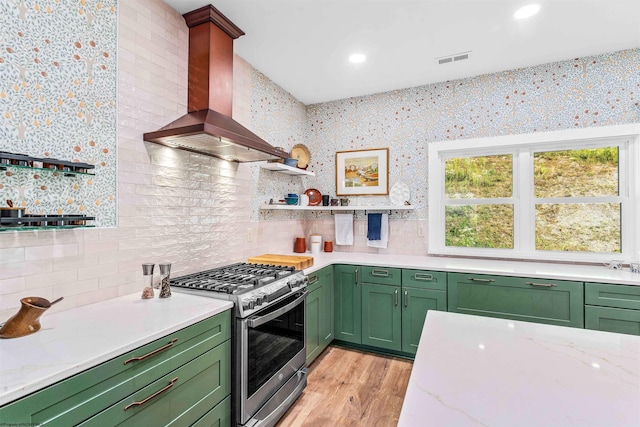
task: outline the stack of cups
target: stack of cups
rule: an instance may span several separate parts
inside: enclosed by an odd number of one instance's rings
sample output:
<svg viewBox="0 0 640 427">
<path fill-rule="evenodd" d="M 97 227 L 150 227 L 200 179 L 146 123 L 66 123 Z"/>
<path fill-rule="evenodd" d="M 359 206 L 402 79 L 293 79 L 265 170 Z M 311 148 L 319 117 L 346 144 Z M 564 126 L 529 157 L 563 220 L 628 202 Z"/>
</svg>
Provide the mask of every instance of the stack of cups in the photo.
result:
<svg viewBox="0 0 640 427">
<path fill-rule="evenodd" d="M 318 234 L 314 234 L 310 236 L 311 242 L 311 251 L 313 255 L 317 255 L 321 252 L 320 251 L 322 243 L 322 236 Z"/>
</svg>

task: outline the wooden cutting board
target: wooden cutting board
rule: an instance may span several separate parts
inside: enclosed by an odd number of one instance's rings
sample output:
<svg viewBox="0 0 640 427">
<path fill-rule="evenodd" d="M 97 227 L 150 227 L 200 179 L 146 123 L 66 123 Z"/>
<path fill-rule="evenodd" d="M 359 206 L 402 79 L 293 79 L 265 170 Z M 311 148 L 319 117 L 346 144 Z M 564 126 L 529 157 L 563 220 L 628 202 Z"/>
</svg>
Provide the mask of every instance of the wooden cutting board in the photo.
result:
<svg viewBox="0 0 640 427">
<path fill-rule="evenodd" d="M 267 254 L 262 255 L 248 258 L 248 263 L 269 264 L 280 266 L 291 266 L 299 270 L 313 266 L 313 256 L 295 256 L 289 255 Z"/>
</svg>

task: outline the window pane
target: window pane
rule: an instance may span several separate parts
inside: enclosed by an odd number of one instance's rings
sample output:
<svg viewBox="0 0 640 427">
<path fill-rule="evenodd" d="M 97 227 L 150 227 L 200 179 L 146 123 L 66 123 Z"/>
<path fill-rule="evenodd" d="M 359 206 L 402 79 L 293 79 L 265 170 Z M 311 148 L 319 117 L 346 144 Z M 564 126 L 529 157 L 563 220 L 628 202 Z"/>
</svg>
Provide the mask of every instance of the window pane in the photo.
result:
<svg viewBox="0 0 640 427">
<path fill-rule="evenodd" d="M 596 196 L 613 196 L 618 195 L 618 147 L 609 147 L 605 148 L 557 151 L 551 152 L 538 152 L 534 154 L 534 179 L 535 197 L 540 198 L 583 196 L 589 197 Z"/>
<path fill-rule="evenodd" d="M 513 205 L 500 204 L 502 205 L 473 205 L 445 206 L 445 223 L 446 233 L 445 240 L 447 246 L 489 248 L 513 248 Z"/>
<path fill-rule="evenodd" d="M 620 204 L 614 203 L 601 203 L 599 204 L 536 204 L 536 250 L 543 250 L 597 252 L 621 252 L 621 213 Z"/>
<path fill-rule="evenodd" d="M 447 198 L 507 198 L 512 196 L 512 155 L 501 155 L 499 156 L 487 156 L 464 158 L 454 158 L 445 160 L 445 192 Z"/>
</svg>

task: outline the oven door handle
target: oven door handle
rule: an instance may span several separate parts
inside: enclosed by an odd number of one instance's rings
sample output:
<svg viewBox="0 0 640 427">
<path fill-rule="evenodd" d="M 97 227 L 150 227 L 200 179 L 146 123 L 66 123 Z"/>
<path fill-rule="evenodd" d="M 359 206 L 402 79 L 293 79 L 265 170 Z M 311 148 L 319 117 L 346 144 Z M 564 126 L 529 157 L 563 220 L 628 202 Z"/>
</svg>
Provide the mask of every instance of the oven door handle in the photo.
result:
<svg viewBox="0 0 640 427">
<path fill-rule="evenodd" d="M 274 319 L 291 310 L 305 301 L 307 294 L 305 290 L 301 296 L 297 298 L 293 301 L 285 306 L 278 309 L 263 316 L 253 316 L 247 319 L 247 323 L 248 327 L 253 328 L 260 326 Z"/>
</svg>

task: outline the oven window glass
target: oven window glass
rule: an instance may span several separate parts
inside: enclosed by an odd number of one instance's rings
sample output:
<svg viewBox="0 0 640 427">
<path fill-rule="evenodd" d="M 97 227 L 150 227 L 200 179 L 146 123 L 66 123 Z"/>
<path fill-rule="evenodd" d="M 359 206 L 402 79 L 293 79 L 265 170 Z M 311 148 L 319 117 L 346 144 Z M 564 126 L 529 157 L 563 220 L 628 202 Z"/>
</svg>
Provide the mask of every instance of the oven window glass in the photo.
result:
<svg viewBox="0 0 640 427">
<path fill-rule="evenodd" d="M 258 389 L 283 367 L 299 352 L 304 349 L 304 311 L 305 303 L 303 302 L 291 310 L 276 318 L 258 327 L 248 329 L 248 397 L 252 396 Z M 269 308 L 266 313 L 256 313 L 261 316 L 266 315 L 269 311 L 273 311 L 294 301 L 299 296 L 292 296 Z"/>
</svg>

